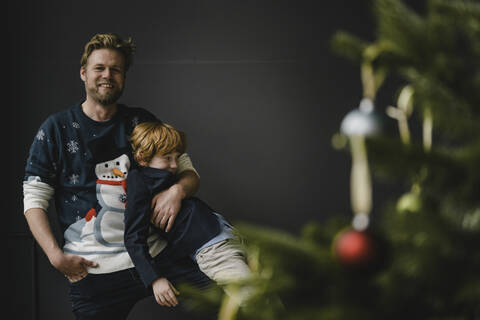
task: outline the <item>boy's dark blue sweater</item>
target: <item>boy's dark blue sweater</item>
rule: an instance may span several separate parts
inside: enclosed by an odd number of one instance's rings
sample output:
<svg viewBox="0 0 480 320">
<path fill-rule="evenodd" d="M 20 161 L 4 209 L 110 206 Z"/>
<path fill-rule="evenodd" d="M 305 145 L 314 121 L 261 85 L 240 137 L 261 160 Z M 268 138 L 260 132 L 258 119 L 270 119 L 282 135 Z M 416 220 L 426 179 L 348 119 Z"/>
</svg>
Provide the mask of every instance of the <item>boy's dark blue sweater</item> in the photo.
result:
<svg viewBox="0 0 480 320">
<path fill-rule="evenodd" d="M 155 279 L 163 276 L 149 253 L 147 242 L 150 231 L 153 227 L 150 223 L 151 211 L 151 202 L 154 195 L 168 188 L 175 183 L 175 176 L 169 171 L 147 167 L 140 167 L 130 172 L 127 181 L 128 198 L 125 214 L 125 245 L 144 284 L 149 287 Z M 176 218 L 172 229 L 167 233 L 162 230 L 154 228 L 159 233 L 168 241 L 167 247 L 158 255 L 163 259 L 174 259 L 193 255 L 197 249 L 220 233 L 220 226 L 217 218 L 210 207 L 197 198 L 190 198 L 182 201 L 182 206 Z"/>
</svg>

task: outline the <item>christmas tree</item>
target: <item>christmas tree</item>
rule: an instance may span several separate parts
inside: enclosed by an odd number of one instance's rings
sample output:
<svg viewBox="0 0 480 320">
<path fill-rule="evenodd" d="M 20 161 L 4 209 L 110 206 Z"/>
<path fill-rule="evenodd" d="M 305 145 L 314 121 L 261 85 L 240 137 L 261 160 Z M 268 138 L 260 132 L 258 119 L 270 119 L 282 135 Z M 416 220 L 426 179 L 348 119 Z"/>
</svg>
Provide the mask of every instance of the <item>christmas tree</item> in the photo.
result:
<svg viewBox="0 0 480 320">
<path fill-rule="evenodd" d="M 373 5 L 377 28 L 374 42 L 364 41 L 342 30 L 333 36 L 332 49 L 360 66 L 363 97 L 358 108 L 347 115 L 332 140 L 335 148 L 352 154 L 351 198 L 353 218 L 333 217 L 326 222 L 306 224 L 300 236 L 252 225 L 243 225 L 238 228 L 244 238 L 250 266 L 254 274 L 251 280 L 230 285 L 230 296 L 217 287 L 207 294 L 195 295 L 195 304 L 220 308 L 220 319 L 457 319 L 480 319 L 480 169 L 480 80 L 480 4 L 474 1 L 452 0 L 432 0 L 427 3 L 424 13 L 419 14 L 399 0 L 375 0 Z M 387 178 L 405 189 L 381 213 L 371 217 L 371 179 Z M 375 106 L 375 98 L 383 83 L 392 79 L 402 84 L 388 106 Z M 386 134 L 384 118 L 395 119 L 395 134 Z M 239 306 L 237 296 L 248 291 L 248 299 Z"/>
</svg>

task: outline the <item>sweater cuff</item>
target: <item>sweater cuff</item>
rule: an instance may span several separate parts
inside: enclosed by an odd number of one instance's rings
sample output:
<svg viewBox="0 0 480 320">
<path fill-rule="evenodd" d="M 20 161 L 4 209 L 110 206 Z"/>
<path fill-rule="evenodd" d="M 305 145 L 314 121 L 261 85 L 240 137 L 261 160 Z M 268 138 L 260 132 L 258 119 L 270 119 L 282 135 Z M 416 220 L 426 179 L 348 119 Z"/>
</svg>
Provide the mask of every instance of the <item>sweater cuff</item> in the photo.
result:
<svg viewBox="0 0 480 320">
<path fill-rule="evenodd" d="M 37 176 L 31 177 L 26 181 L 23 182 L 24 204 L 24 213 L 28 210 L 34 208 L 39 208 L 47 211 L 49 204 L 50 199 L 53 197 L 54 191 L 53 187 L 43 182 L 41 182 L 41 178 Z"/>
<path fill-rule="evenodd" d="M 146 288 L 150 288 L 155 280 L 161 277 L 161 275 L 160 274 L 156 272 L 156 269 L 154 265 L 150 265 L 149 267 L 145 268 L 138 268 L 138 266 L 136 266 L 138 272 L 143 283 Z"/>
<path fill-rule="evenodd" d="M 178 162 L 178 166 L 176 174 L 178 175 L 185 171 L 189 171 L 188 170 L 192 171 L 200 178 L 199 174 L 193 166 L 192 162 L 188 154 L 186 153 L 184 153 L 179 157 Z"/>
</svg>

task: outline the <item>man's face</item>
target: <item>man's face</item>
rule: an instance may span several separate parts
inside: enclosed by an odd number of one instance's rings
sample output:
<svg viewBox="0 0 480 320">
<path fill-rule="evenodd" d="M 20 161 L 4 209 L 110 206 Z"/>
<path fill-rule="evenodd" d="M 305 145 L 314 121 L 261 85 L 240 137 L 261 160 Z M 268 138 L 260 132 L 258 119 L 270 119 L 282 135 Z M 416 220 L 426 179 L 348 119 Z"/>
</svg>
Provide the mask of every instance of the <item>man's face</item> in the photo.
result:
<svg viewBox="0 0 480 320">
<path fill-rule="evenodd" d="M 110 105 L 116 102 L 123 92 L 125 79 L 125 57 L 119 52 L 112 49 L 97 49 L 92 52 L 88 58 L 86 65 L 80 69 L 81 79 L 84 81 L 86 90 L 87 97 L 103 105 Z"/>
</svg>

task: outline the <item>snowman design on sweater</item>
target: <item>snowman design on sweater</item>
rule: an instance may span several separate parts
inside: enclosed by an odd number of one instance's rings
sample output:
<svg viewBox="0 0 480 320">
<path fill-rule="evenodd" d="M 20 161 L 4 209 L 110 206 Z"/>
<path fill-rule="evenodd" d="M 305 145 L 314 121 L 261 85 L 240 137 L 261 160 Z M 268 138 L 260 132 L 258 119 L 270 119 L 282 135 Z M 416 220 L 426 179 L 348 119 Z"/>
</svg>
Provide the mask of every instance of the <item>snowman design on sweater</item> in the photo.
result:
<svg viewBox="0 0 480 320">
<path fill-rule="evenodd" d="M 96 166 L 95 172 L 98 180 L 96 185 L 97 197 L 101 208 L 95 220 L 95 232 L 96 240 L 107 247 L 113 248 L 118 247 L 124 248 L 123 238 L 124 232 L 124 213 L 127 199 L 126 192 L 126 180 L 130 163 L 128 156 L 124 154 L 114 160 L 101 163 Z"/>
<path fill-rule="evenodd" d="M 68 227 L 64 234 L 65 242 L 64 250 L 71 253 L 82 254 L 92 254 L 92 246 L 97 247 L 95 251 L 105 253 L 117 253 L 125 251 L 123 240 L 124 221 L 124 214 L 126 202 L 126 180 L 130 166 L 130 162 L 128 156 L 124 154 L 112 160 L 98 163 L 95 168 L 95 173 L 97 177 L 96 186 L 96 190 L 98 205 L 87 212 L 86 216 Z"/>
<path fill-rule="evenodd" d="M 112 160 L 99 163 L 94 167 L 97 178 L 96 185 L 97 203 L 96 207 L 89 210 L 84 218 L 79 220 L 68 227 L 64 234 L 65 241 L 64 250 L 66 252 L 83 256 L 90 260 L 97 262 L 99 266 L 95 268 L 89 268 L 89 273 L 101 273 L 118 263 L 127 261 L 132 264 L 124 244 L 124 215 L 127 198 L 126 193 L 126 181 L 131 160 L 124 154 Z M 159 234 L 151 234 L 147 240 L 150 254 L 155 257 L 166 245 L 165 241 L 160 241 Z"/>
</svg>

